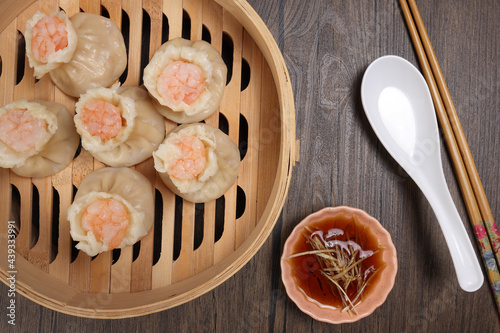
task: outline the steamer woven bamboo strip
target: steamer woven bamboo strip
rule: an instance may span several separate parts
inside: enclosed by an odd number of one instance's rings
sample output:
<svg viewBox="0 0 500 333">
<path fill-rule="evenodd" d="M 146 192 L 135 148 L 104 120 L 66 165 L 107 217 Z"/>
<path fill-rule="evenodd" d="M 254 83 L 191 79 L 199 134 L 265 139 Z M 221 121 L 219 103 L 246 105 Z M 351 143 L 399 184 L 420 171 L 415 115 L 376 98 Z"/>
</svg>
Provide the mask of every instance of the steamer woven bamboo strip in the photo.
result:
<svg viewBox="0 0 500 333">
<path fill-rule="evenodd" d="M 132 267 L 131 292 L 133 292 L 151 289 L 152 281 L 152 268 L 153 262 L 154 240 L 154 226 L 153 224 L 151 231 L 141 240 L 139 244 L 134 246 L 134 248 L 138 246 L 139 252 L 136 259 L 132 263 Z M 154 165 L 153 160 L 149 159 L 137 165 L 136 170 L 144 174 L 151 183 L 154 184 L 156 176 L 154 169 Z"/>
<path fill-rule="evenodd" d="M 175 210 L 170 208 L 175 206 L 175 196 L 172 192 L 168 190 L 159 177 L 156 179 L 156 187 L 161 194 L 163 201 L 162 209 L 163 213 L 162 217 L 161 244 L 161 253 L 158 261 L 152 268 L 152 288 L 155 289 L 167 286 L 172 283 L 172 273 L 173 247 L 174 224 L 175 216 Z"/>
<path fill-rule="evenodd" d="M 152 288 L 157 288 L 167 286 L 172 283 L 173 249 L 175 210 L 170 208 L 175 206 L 175 195 L 166 188 L 160 178 L 156 176 L 155 186 L 161 193 L 163 200 L 163 211 L 161 241 L 162 239 L 160 256 L 158 261 L 152 268 Z M 163 19 L 163 15 L 167 19 L 168 29 L 168 34 L 167 39 L 179 37 L 182 35 L 182 1 L 169 1 L 165 0 L 162 2 L 156 2 L 157 7 L 155 7 L 159 12 Z M 156 22 L 159 26 L 151 31 L 151 38 L 155 40 L 157 48 L 150 50 L 150 60 L 156 50 L 161 44 L 162 34 L 164 28 L 161 21 L 157 20 Z M 173 122 L 166 120 L 165 123 L 167 133 L 176 127 Z M 157 35 L 153 35 L 153 31 L 157 31 Z"/>
<path fill-rule="evenodd" d="M 278 139 L 281 120 L 279 116 L 279 110 L 277 97 L 266 92 L 272 89 L 270 81 L 271 70 L 267 63 L 263 63 L 262 69 L 261 96 L 261 108 L 269 111 L 261 114 L 259 133 L 259 149 L 265 150 L 272 156 L 277 156 L 279 148 L 271 143 Z M 266 188 L 266 184 L 272 183 L 274 175 L 262 165 L 270 161 L 265 161 L 261 158 L 259 158 L 259 162 L 258 187 Z M 270 194 L 265 191 L 259 191 L 257 195 L 257 215 L 259 216 L 265 212 L 267 206 L 259 196 L 263 195 L 265 196 Z M 272 166 L 272 168 L 281 162 L 274 159 Z"/>
<path fill-rule="evenodd" d="M 122 0 L 122 8 L 128 16 L 130 21 L 129 32 L 129 37 L 127 78 L 123 84 L 125 86 L 129 85 L 135 86 L 139 85 L 141 60 L 142 38 L 142 2 L 134 0 Z"/>
<path fill-rule="evenodd" d="M 173 269 L 172 282 L 174 283 L 190 277 L 193 271 L 193 248 L 194 234 L 195 204 L 184 200 L 182 208 L 182 214 L 181 247 L 179 256 L 173 264 Z"/>
<path fill-rule="evenodd" d="M 423 73 L 429 87 L 434 103 L 438 120 L 442 129 L 453 164 L 470 218 L 471 222 L 474 226 L 476 238 L 490 282 L 498 310 L 500 311 L 500 290 L 496 287 L 500 282 L 500 276 L 497 264 L 494 258 L 490 258 L 492 250 L 488 237 L 483 236 L 476 231 L 481 228 L 484 230 L 484 222 L 479 211 L 477 200 L 480 200 L 475 197 L 471 185 L 458 145 L 444 106 L 435 78 L 436 74 L 432 72 L 428 58 L 435 58 L 435 54 L 426 54 L 421 40 L 423 31 L 418 32 L 414 21 L 421 21 L 420 15 L 416 15 L 417 11 L 416 6 L 412 7 L 413 13 L 413 18 L 406 0 L 400 0 L 405 19 L 422 68 Z"/>
<path fill-rule="evenodd" d="M 214 201 L 209 203 L 204 204 L 203 218 L 204 222 L 203 229 L 203 238 L 201 243 L 197 250 L 194 253 L 194 275 L 206 269 L 214 264 L 214 252 L 215 246 L 214 242 L 215 236 L 216 210 L 216 202 Z M 202 25 L 210 32 L 211 44 L 217 51 L 222 52 L 222 27 L 218 21 L 213 18 L 222 17 L 222 8 L 210 0 L 204 0 L 202 3 L 202 12 L 206 14 L 202 16 Z M 208 124 L 217 128 L 219 124 L 219 116 L 220 108 L 204 121 Z M 202 35 L 202 31 L 196 32 L 200 34 L 200 39 Z"/>
<path fill-rule="evenodd" d="M 56 276 L 64 282 L 69 283 L 69 277 L 70 271 L 69 267 L 71 259 L 71 250 L 72 240 L 69 234 L 69 224 L 60 221 L 67 221 L 67 211 L 63 209 L 59 209 L 58 228 L 58 240 L 53 240 L 52 243 L 56 244 L 57 254 L 55 258 L 49 265 L 49 274 Z M 52 183 L 59 199 L 59 207 L 66 207 L 70 205 L 73 195 L 73 184 L 72 179 L 73 169 L 73 165 L 71 165 L 52 177 Z M 63 104 L 72 113 L 74 113 L 74 99 L 58 90 L 55 90 L 54 101 Z M 75 6 L 75 0 L 71 3 L 60 3 L 61 8 L 65 8 L 66 13 L 71 15 L 79 11 L 78 6 Z"/>
<path fill-rule="evenodd" d="M 111 20 L 114 22 L 121 28 L 122 16 L 122 10 L 121 5 L 119 1 L 109 0 L 102 0 L 101 5 L 106 9 L 109 14 Z M 78 0 L 68 0 L 77 5 L 78 5 Z M 99 3 L 95 1 L 93 1 L 97 4 Z"/>
<path fill-rule="evenodd" d="M 180 228 L 181 237 L 180 252 L 178 257 L 174 262 L 172 268 L 172 284 L 183 280 L 191 276 L 192 268 L 192 243 L 194 236 L 194 204 L 189 202 L 183 201 L 182 208 L 182 225 Z M 178 37 L 182 37 L 182 31 L 183 15 L 167 16 L 169 23 L 169 29 L 173 26 L 178 26 L 177 31 L 181 34 L 177 35 L 169 34 L 169 39 Z M 184 10 L 182 1 L 177 1 L 179 9 Z"/>
<path fill-rule="evenodd" d="M 100 5 L 98 1 L 88 0 L 80 0 L 80 8 L 85 12 L 96 14 L 100 14 Z"/>
<path fill-rule="evenodd" d="M 20 224 L 25 226 L 20 231 L 19 237 L 16 240 L 16 248 L 23 256 L 27 257 L 29 249 L 33 246 L 34 231 L 32 226 L 33 204 L 32 200 L 33 194 L 33 186 L 30 180 L 11 174 L 11 182 L 19 192 L 21 200 L 20 215 Z M 13 96 L 15 100 L 22 97 L 29 99 L 35 98 L 35 81 L 31 79 L 33 72 L 29 69 L 27 69 L 20 82 L 14 86 Z M 21 32 L 27 21 L 38 9 L 38 5 L 32 5 L 21 15 L 16 18 L 16 29 Z M 16 76 L 16 83 L 18 80 L 17 73 L 10 73 L 6 75 Z M 15 58 L 19 59 L 18 54 L 19 50 L 16 48 Z M 20 37 L 17 33 L 17 45 L 20 41 Z M 25 68 L 29 68 L 26 61 L 24 61 Z"/>
<path fill-rule="evenodd" d="M 228 123 L 229 137 L 236 143 L 238 143 L 239 113 L 234 112 L 234 110 L 240 110 L 241 63 L 242 32 L 243 32 L 241 24 L 227 11 L 223 9 L 223 31 L 232 36 L 233 48 L 232 76 L 230 81 L 227 85 L 220 106 L 220 113 L 224 115 Z M 221 238 L 215 245 L 215 255 L 214 262 L 218 263 L 230 253 L 234 251 L 235 243 L 236 214 L 235 209 L 225 209 L 224 220 L 224 231 Z M 236 195 L 237 185 L 235 182 L 224 195 L 226 207 L 236 207 Z"/>
<path fill-rule="evenodd" d="M 0 102 L 3 106 L 10 101 L 8 96 L 12 96 L 14 86 L 13 73 L 14 69 L 12 65 L 4 68 L 3 64 L 9 61 L 14 61 L 15 56 L 13 47 L 9 49 L 0 47 L 0 58 L 2 62 L 2 74 L 0 77 Z M 9 177 L 9 170 L 0 168 L 0 192 L 8 195 L 0 200 L 0 215 L 1 221 L 11 221 L 12 216 L 11 212 L 12 196 L 12 186 Z M 15 20 L 1 27 L 6 29 L 0 32 L 0 45 L 15 45 L 16 40 L 15 39 L 16 23 Z M 0 251 L 3 253 L 8 253 L 8 240 L 13 238 L 9 235 L 10 224 L 4 222 L 0 224 L 0 235 L 5 235 L 1 245 L 0 246 Z M 1 261 L 3 261 L 3 266 L 8 268 L 9 272 L 11 269 L 8 263 L 8 256 L 4 255 Z M 8 3 L 9 7 L 13 6 L 13 3 Z M 19 251 L 17 247 L 15 251 Z"/>
<path fill-rule="evenodd" d="M 28 259 L 36 266 L 47 272 L 50 258 L 51 250 L 52 220 L 52 207 L 53 195 L 50 176 L 46 178 L 38 179 L 33 179 L 32 181 L 36 188 L 39 194 L 38 199 L 39 208 L 38 211 L 38 236 L 35 244 L 30 250 L 28 254 Z"/>
<path fill-rule="evenodd" d="M 180 257 L 175 263 L 182 262 L 185 270 L 180 280 L 193 275 L 201 271 L 201 267 L 208 267 L 209 263 L 213 263 L 213 247 L 208 248 L 209 251 L 203 256 L 198 255 L 194 250 L 195 227 L 196 215 L 201 213 L 195 204 L 184 201 L 183 210 L 189 214 L 189 224 L 183 223 L 182 230 L 183 239 Z M 184 10 L 190 18 L 191 26 L 190 34 L 192 40 L 202 40 L 203 18 L 203 13 L 205 10 L 205 3 L 200 3 L 193 0 L 188 0 L 184 2 Z M 210 232 L 210 226 L 214 226 L 215 214 L 215 207 L 213 202 L 213 214 L 208 210 L 206 215 L 204 215 L 204 228 L 208 227 L 206 231 Z M 203 237 L 208 237 L 207 233 L 203 231 Z M 213 124 L 216 128 L 219 124 Z M 183 271 L 177 270 L 178 273 Z"/>
<path fill-rule="evenodd" d="M 259 139 L 260 119 L 260 112 L 256 112 L 255 107 L 260 109 L 260 105 L 255 105 L 252 101 L 261 99 L 261 80 L 262 56 L 260 52 L 249 35 L 245 32 L 243 36 L 243 59 L 248 59 L 251 63 L 248 65 L 259 75 L 250 75 L 249 82 L 247 88 L 241 94 L 242 115 L 247 120 L 248 126 L 248 136 L 257 142 L 247 143 L 247 151 L 241 167 L 240 174 L 245 174 L 249 176 L 245 177 L 240 176 L 237 184 L 248 191 L 244 192 L 247 193 L 245 205 L 250 208 L 253 202 L 257 202 L 258 173 L 259 153 L 254 147 L 260 147 Z M 237 222 L 236 243 L 236 248 L 248 237 L 256 222 L 257 214 L 256 209 L 247 209 Z"/>
<path fill-rule="evenodd" d="M 19 218 L 19 223 L 22 227 L 16 240 L 16 251 L 26 257 L 31 246 L 33 237 L 32 224 L 32 198 L 33 188 L 30 180 L 22 178 L 16 175 L 10 174 L 10 182 L 14 187 L 16 191 L 18 191 L 20 199 Z M 10 189 L 8 193 L 12 192 Z M 9 179 L 8 175 L 6 179 Z"/>
<path fill-rule="evenodd" d="M 126 86 L 135 86 L 139 85 L 140 75 L 141 56 L 142 44 L 142 3 L 138 1 L 128 0 L 121 1 L 122 13 L 122 23 L 124 14 L 128 17 L 128 44 L 127 51 L 128 55 L 127 70 L 127 75 L 123 85 Z M 111 282 L 110 289 L 112 293 L 129 292 L 132 290 L 132 269 L 133 247 L 127 247 L 120 250 L 120 255 L 117 261 L 111 267 Z M 137 280 L 147 277 L 142 276 L 143 270 Z M 145 243 L 152 239 L 146 237 Z M 95 14 L 100 14 L 100 8 L 95 8 L 99 11 Z"/>
<path fill-rule="evenodd" d="M 98 255 L 90 264 L 90 272 L 89 291 L 93 293 L 109 293 L 111 280 L 110 279 L 111 274 L 112 252 L 107 252 Z M 87 277 L 82 276 L 83 279 Z"/>
<path fill-rule="evenodd" d="M 0 218 L 4 221 L 8 221 L 8 223 L 0 223 L 0 233 L 3 235 L 9 235 L 9 222 L 13 220 L 9 213 L 11 206 L 11 198 L 10 194 L 6 200 L 0 200 Z M 11 191 L 9 180 L 9 170 L 4 169 L 0 168 L 0 191 L 3 193 L 10 193 Z M 6 247 L 0 247 L 0 251 L 6 251 L 3 253 L 8 253 L 7 242 L 5 242 Z"/>
</svg>

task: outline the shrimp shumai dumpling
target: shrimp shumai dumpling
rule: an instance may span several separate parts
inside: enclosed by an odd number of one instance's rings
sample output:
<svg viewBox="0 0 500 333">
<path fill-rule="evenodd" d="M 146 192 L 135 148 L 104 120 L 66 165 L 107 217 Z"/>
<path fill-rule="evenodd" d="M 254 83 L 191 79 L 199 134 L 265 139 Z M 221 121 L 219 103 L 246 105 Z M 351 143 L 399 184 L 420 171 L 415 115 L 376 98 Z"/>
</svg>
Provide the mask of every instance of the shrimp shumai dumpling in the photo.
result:
<svg viewBox="0 0 500 333">
<path fill-rule="evenodd" d="M 145 69 L 143 78 L 145 86 L 153 97 L 160 113 L 167 118 L 177 123 L 189 123 L 201 121 L 215 112 L 221 102 L 226 83 L 227 68 L 220 54 L 208 43 L 202 40 L 194 41 L 177 38 L 165 43 L 158 49 Z"/>
<path fill-rule="evenodd" d="M 34 68 L 34 76 L 39 79 L 45 74 L 61 65 L 70 61 L 77 46 L 78 38 L 71 22 L 63 11 L 58 12 L 46 15 L 38 11 L 27 22 L 25 33 L 26 51 L 30 67 Z"/>
<path fill-rule="evenodd" d="M 117 25 L 109 19 L 98 15 L 80 12 L 69 18 L 77 36 L 77 45 L 70 61 L 67 62 L 50 71 L 50 75 L 53 82 L 65 93 L 71 96 L 78 97 L 90 89 L 100 87 L 109 87 L 118 79 L 125 69 L 127 64 L 127 56 L 126 49 L 123 37 Z"/>
<path fill-rule="evenodd" d="M 158 148 L 165 136 L 164 118 L 154 108 L 151 98 L 144 88 L 136 87 L 120 87 L 116 84 L 109 88 L 98 88 L 89 90 L 86 94 L 82 95 L 76 105 L 76 114 L 74 118 L 76 128 L 82 139 L 82 146 L 100 161 L 110 166 L 129 166 L 137 164 L 151 157 L 153 152 Z"/>
<path fill-rule="evenodd" d="M 163 181 L 171 191 L 189 201 L 196 202 L 207 202 L 218 198 L 226 192 L 235 182 L 239 171 L 240 155 L 238 148 L 228 136 L 218 129 L 202 123 L 196 124 L 185 124 L 178 127 L 169 133 L 157 151 L 153 153 L 155 168 L 159 173 Z"/>
<path fill-rule="evenodd" d="M 68 209 L 68 219 L 70 223 L 70 233 L 74 241 L 78 242 L 76 248 L 85 252 L 90 256 L 94 256 L 101 252 L 132 245 L 144 237 L 150 230 L 154 220 L 154 206 L 153 187 L 147 178 L 137 171 L 126 167 L 118 168 L 107 167 L 92 172 L 86 176 L 80 184 L 73 202 Z"/>
<path fill-rule="evenodd" d="M 71 163 L 79 144 L 79 138 L 74 125 L 71 114 L 65 106 L 58 103 L 39 100 L 28 101 L 24 99 L 20 99 L 0 108 L 0 167 L 11 168 L 14 173 L 24 177 L 45 177 L 57 173 Z"/>
</svg>

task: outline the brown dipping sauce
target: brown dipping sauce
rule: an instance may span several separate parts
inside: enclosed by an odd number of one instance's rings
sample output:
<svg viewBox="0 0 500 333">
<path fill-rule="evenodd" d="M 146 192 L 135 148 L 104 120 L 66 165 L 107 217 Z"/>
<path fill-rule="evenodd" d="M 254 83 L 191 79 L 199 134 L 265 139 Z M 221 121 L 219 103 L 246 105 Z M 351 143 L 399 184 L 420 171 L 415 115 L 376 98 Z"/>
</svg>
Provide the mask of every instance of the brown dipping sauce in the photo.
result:
<svg viewBox="0 0 500 333">
<path fill-rule="evenodd" d="M 357 242 L 363 251 L 374 251 L 379 250 L 379 252 L 372 255 L 360 263 L 361 274 L 365 274 L 367 270 L 372 271 L 366 274 L 372 274 L 377 268 L 382 267 L 367 284 L 360 298 L 362 300 L 368 295 L 379 280 L 383 269 L 386 265 L 382 259 L 382 254 L 383 248 L 379 248 L 378 239 L 370 232 L 369 228 L 364 226 L 359 223 L 356 217 L 350 218 L 346 218 L 343 214 L 335 217 L 329 217 L 323 220 L 309 224 L 309 228 L 313 232 L 317 230 L 325 236 L 329 234 L 329 232 L 337 235 L 335 239 L 342 242 L 355 241 L 357 232 Z M 314 254 L 309 254 L 288 259 L 292 266 L 293 270 L 293 277 L 299 289 L 305 293 L 307 297 L 316 301 L 323 307 L 332 307 L 340 309 L 344 308 L 340 297 L 337 290 L 333 291 L 331 287 L 334 284 L 320 273 L 321 268 Z M 304 234 L 310 234 L 305 228 L 303 232 L 294 246 L 292 253 L 294 254 L 313 250 L 310 244 L 307 243 Z M 351 283 L 351 285 L 346 291 L 348 296 L 352 300 L 357 296 L 357 283 Z M 360 302 L 356 300 L 355 304 Z"/>
</svg>

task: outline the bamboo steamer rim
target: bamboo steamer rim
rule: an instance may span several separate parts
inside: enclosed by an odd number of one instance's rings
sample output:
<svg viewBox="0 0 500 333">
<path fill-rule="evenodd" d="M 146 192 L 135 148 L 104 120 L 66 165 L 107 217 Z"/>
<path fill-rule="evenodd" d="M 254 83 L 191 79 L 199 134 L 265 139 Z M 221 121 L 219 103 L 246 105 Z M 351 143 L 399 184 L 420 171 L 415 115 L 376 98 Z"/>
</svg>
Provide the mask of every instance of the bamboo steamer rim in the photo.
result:
<svg viewBox="0 0 500 333">
<path fill-rule="evenodd" d="M 281 53 L 269 29 L 251 6 L 244 0 L 213 0 L 235 17 L 250 35 L 258 46 L 270 68 L 277 91 L 281 122 L 281 133 L 279 158 L 275 181 L 271 191 L 270 198 L 261 217 L 247 239 L 229 255 L 213 266 L 185 280 L 163 287 L 140 292 L 133 292 L 136 297 L 149 297 L 150 303 L 134 307 L 115 309 L 93 309 L 70 306 L 52 297 L 62 293 L 73 293 L 71 297 L 64 297 L 70 300 L 78 297 L 80 291 L 69 285 L 61 290 L 52 290 L 48 295 L 32 288 L 30 284 L 20 280 L 16 280 L 16 290 L 22 295 L 39 304 L 59 312 L 82 317 L 107 319 L 135 317 L 161 311 L 182 304 L 200 296 L 216 287 L 240 270 L 257 252 L 269 236 L 281 212 L 291 180 L 292 169 L 298 157 L 296 153 L 295 126 L 295 114 L 293 92 L 288 71 Z M 0 31 L 4 30 L 17 16 L 36 1 L 3 0 L 1 5 L 0 18 Z M 36 277 L 31 276 L 26 279 L 36 284 L 49 285 L 55 277 L 41 271 Z M 19 254 L 16 258 L 16 266 L 29 268 L 32 264 Z M 2 268 L 0 278 L 8 286 L 8 274 Z M 0 238 L 0 247 L 7 248 L 6 235 Z M 161 292 L 167 288 L 175 290 L 175 294 L 167 295 Z M 120 294 L 102 294 L 120 299 Z M 0 259 L 2 266 L 7 267 L 6 258 Z"/>
</svg>

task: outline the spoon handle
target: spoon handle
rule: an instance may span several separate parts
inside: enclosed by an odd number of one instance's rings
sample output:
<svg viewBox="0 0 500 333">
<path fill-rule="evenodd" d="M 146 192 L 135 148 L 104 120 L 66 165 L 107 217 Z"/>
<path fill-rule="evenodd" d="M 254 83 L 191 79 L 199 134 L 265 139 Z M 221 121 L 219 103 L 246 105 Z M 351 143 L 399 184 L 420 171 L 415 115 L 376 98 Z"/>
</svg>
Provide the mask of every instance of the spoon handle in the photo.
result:
<svg viewBox="0 0 500 333">
<path fill-rule="evenodd" d="M 470 240 L 450 194 L 443 175 L 442 181 L 437 181 L 433 182 L 432 186 L 419 186 L 431 205 L 437 218 L 443 233 L 453 261 L 460 287 L 464 290 L 470 292 L 476 291 L 482 286 L 484 279 L 481 269 Z"/>
</svg>

